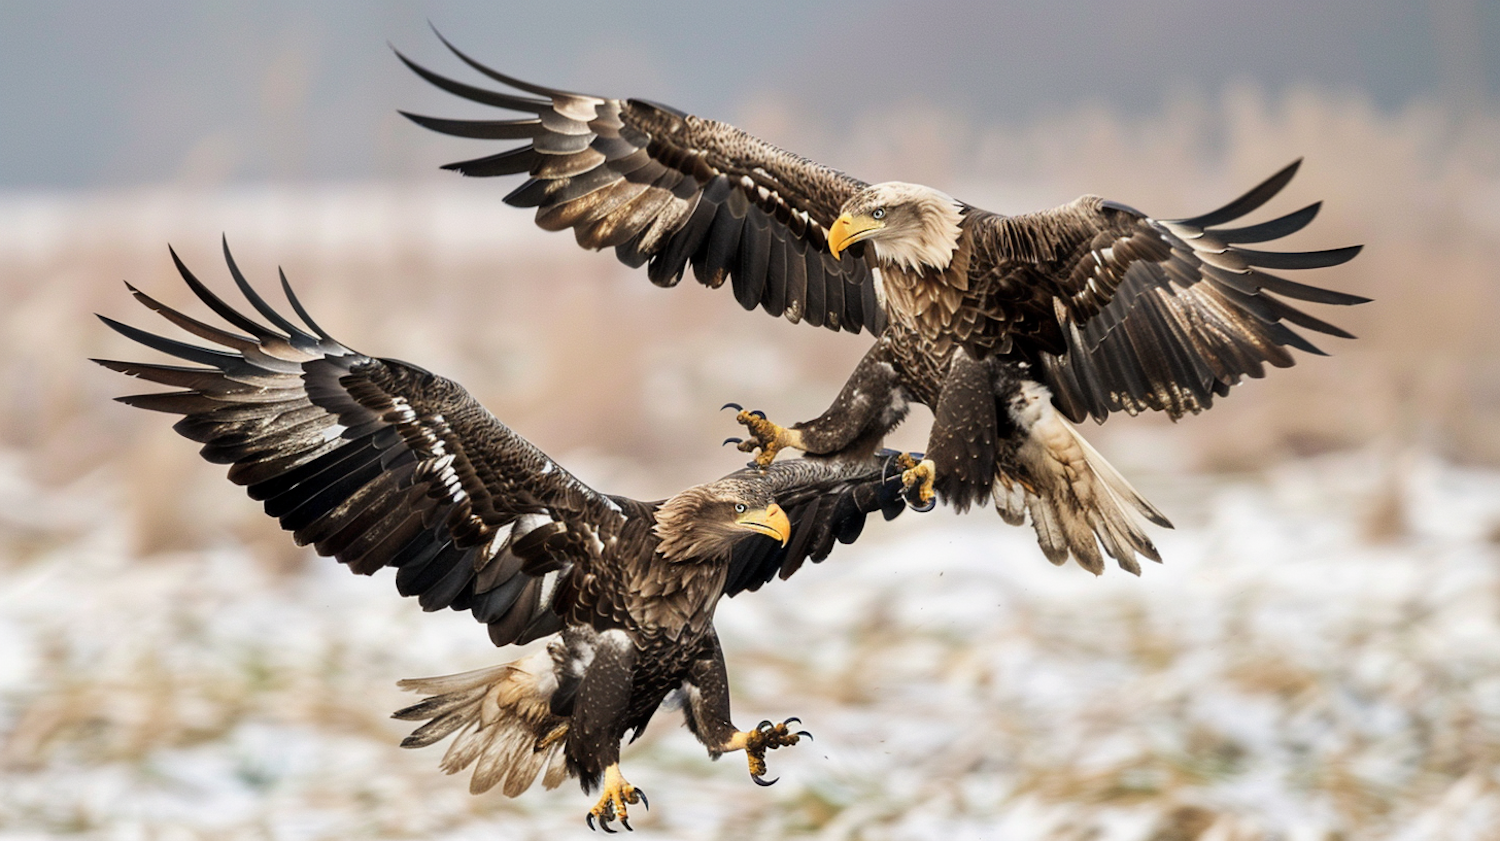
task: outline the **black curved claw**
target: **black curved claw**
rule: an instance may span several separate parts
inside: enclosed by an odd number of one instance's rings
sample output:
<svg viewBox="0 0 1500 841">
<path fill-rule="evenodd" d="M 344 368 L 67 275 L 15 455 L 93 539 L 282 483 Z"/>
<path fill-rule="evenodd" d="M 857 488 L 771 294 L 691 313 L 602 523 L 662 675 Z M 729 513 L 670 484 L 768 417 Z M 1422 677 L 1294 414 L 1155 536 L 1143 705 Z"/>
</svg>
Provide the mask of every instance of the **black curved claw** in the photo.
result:
<svg viewBox="0 0 1500 841">
<path fill-rule="evenodd" d="M 759 775 L 751 775 L 753 781 L 759 786 L 768 787 L 779 781 L 779 777 L 766 782 Z"/>
<path fill-rule="evenodd" d="M 801 718 L 793 716 L 786 719 L 781 723 L 784 725 L 789 726 L 794 723 L 801 723 Z"/>
<path fill-rule="evenodd" d="M 769 720 L 764 720 L 756 726 L 755 730 L 768 730 L 774 728 L 774 724 Z"/>
<path fill-rule="evenodd" d="M 749 413 L 755 417 L 763 420 L 767 418 L 764 412 L 759 410 L 753 410 Z"/>
<path fill-rule="evenodd" d="M 633 832 L 633 829 L 630 825 L 628 821 L 628 816 L 626 817 L 622 817 L 620 821 L 625 830 L 628 831 Z"/>
<path fill-rule="evenodd" d="M 910 509 L 919 513 L 924 513 L 934 509 L 936 505 L 936 498 L 935 496 L 924 503 L 915 503 L 908 499 L 907 503 Z"/>
<path fill-rule="evenodd" d="M 642 804 L 647 811 L 650 811 L 649 801 L 643 790 L 636 788 L 634 793 L 639 797 Z"/>
<path fill-rule="evenodd" d="M 606 834 L 617 834 L 617 830 L 611 829 L 609 826 L 609 820 L 607 817 L 601 819 L 600 826 Z"/>
<path fill-rule="evenodd" d="M 801 731 L 797 731 L 794 735 L 808 739 L 810 741 L 815 741 L 813 735 L 807 731 L 803 730 Z"/>
<path fill-rule="evenodd" d="M 743 439 L 738 437 L 729 437 L 722 442 L 721 446 L 726 446 L 732 443 L 737 445 L 743 443 Z"/>
<path fill-rule="evenodd" d="M 728 409 L 733 409 L 737 411 L 743 411 L 743 407 L 739 404 L 734 402 L 728 402 L 721 407 L 721 411 Z"/>
<path fill-rule="evenodd" d="M 586 813 L 586 823 L 591 830 L 592 831 L 597 831 L 597 828 L 594 823 L 595 818 L 592 812 Z"/>
</svg>

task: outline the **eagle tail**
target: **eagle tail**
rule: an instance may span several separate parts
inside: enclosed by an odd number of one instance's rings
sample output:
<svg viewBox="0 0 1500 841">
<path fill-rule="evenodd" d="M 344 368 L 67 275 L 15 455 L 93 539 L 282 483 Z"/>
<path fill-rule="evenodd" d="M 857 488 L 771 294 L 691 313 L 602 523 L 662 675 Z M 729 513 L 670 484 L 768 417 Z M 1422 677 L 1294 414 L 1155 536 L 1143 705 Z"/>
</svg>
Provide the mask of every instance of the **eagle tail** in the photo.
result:
<svg viewBox="0 0 1500 841">
<path fill-rule="evenodd" d="M 403 720 L 428 720 L 402 742 L 402 747 L 415 748 L 431 745 L 457 731 L 457 735 L 442 759 L 441 768 L 451 775 L 475 765 L 469 791 L 478 794 L 500 785 L 505 795 L 515 797 L 529 788 L 541 774 L 544 787 L 554 789 L 569 776 L 563 753 L 569 720 L 551 713 L 550 699 L 557 686 L 552 659 L 545 649 L 518 661 L 453 675 L 402 680 L 398 687 L 431 696 L 392 715 Z"/>
<path fill-rule="evenodd" d="M 1138 493 L 1051 405 L 1050 394 L 1042 385 L 1027 382 L 1011 411 L 1025 436 L 1016 453 L 1017 476 L 998 471 L 992 496 L 998 513 L 1008 522 L 1018 525 L 1028 512 L 1044 554 L 1055 564 L 1065 563 L 1070 556 L 1095 575 L 1103 573 L 1103 554 L 1109 554 L 1125 570 L 1139 575 L 1138 555 L 1160 562 L 1158 551 L 1137 520 L 1138 515 L 1158 525 L 1172 528 L 1165 516 Z"/>
</svg>

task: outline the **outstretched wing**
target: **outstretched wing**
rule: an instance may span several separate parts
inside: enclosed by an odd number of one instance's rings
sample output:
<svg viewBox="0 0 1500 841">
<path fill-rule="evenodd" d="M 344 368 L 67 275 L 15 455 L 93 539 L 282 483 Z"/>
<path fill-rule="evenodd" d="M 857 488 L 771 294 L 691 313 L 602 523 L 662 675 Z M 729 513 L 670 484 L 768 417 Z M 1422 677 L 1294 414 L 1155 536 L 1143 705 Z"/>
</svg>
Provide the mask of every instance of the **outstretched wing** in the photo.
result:
<svg viewBox="0 0 1500 841">
<path fill-rule="evenodd" d="M 830 461 L 806 458 L 775 462 L 761 471 L 751 467 L 771 484 L 773 496 L 792 522 L 791 537 L 784 547 L 769 539 L 744 540 L 734 551 L 723 593 L 731 597 L 745 590 L 755 591 L 776 576 L 786 580 L 808 560 L 818 564 L 829 555 L 836 542 L 849 544 L 859 537 L 869 514 L 880 511 L 886 520 L 894 519 L 906 506 L 901 479 L 902 471 L 894 462 L 899 453 L 884 449 L 868 462 Z"/>
<path fill-rule="evenodd" d="M 525 141 L 522 145 L 494 154 L 445 166 L 462 174 L 482 177 L 525 174 L 530 177 L 504 199 L 513 206 L 537 208 L 536 223 L 545 230 L 573 229 L 580 245 L 591 249 L 614 248 L 620 260 L 635 268 L 645 263 L 650 280 L 661 287 L 677 285 L 690 264 L 699 283 L 718 288 L 729 277 L 737 301 L 748 311 L 759 306 L 772 315 L 837 330 L 880 332 L 885 324 L 869 265 L 860 252 L 836 260 L 827 249 L 827 233 L 845 200 L 866 185 L 846 175 L 770 145 L 727 124 L 688 115 L 667 106 L 636 99 L 611 99 L 556 90 L 523 82 L 479 64 L 443 40 L 450 50 L 478 72 L 516 91 L 478 88 L 440 76 L 397 54 L 408 67 L 435 86 L 464 98 L 527 116 L 504 120 L 453 120 L 402 113 L 420 125 L 441 133 L 480 139 Z"/>
<path fill-rule="evenodd" d="M 985 216 L 976 235 L 977 265 L 983 265 L 981 283 L 1004 316 L 999 320 L 1018 325 L 1015 339 L 1029 345 L 1058 408 L 1076 422 L 1089 415 L 1101 420 L 1112 411 L 1161 410 L 1175 417 L 1201 411 L 1245 376 L 1262 377 L 1266 364 L 1286 368 L 1295 363 L 1290 348 L 1323 354 L 1288 324 L 1339 337 L 1353 336 L 1286 303 L 1282 298 L 1349 306 L 1369 299 L 1294 282 L 1266 270 L 1325 268 L 1352 260 L 1362 246 L 1307 252 L 1267 252 L 1242 246 L 1281 238 L 1304 228 L 1319 211 L 1319 202 L 1267 222 L 1234 228 L 1220 227 L 1256 210 L 1292 180 L 1300 159 L 1223 208 L 1190 219 L 1156 220 L 1122 204 L 1088 196 L 1050 211 L 1013 217 Z"/>
<path fill-rule="evenodd" d="M 301 543 L 363 574 L 395 566 L 398 589 L 427 609 L 471 610 L 498 645 L 534 639 L 560 629 L 562 621 L 551 602 L 552 588 L 574 563 L 587 563 L 626 519 L 619 503 L 588 488 L 485 410 L 456 383 L 406 363 L 360 355 L 330 337 L 309 318 L 282 277 L 283 289 L 305 328 L 274 311 L 246 282 L 225 246 L 225 256 L 237 286 L 271 328 L 233 309 L 199 282 L 173 253 L 180 274 L 201 300 L 245 336 L 192 319 L 131 288 L 138 301 L 186 331 L 220 347 L 203 347 L 163 337 L 102 317 L 105 323 L 131 340 L 195 364 L 186 366 L 95 360 L 111 370 L 185 390 L 117 398 L 128 405 L 185 416 L 173 428 L 205 446 L 200 451 L 207 461 L 231 465 L 228 475 Z"/>
</svg>

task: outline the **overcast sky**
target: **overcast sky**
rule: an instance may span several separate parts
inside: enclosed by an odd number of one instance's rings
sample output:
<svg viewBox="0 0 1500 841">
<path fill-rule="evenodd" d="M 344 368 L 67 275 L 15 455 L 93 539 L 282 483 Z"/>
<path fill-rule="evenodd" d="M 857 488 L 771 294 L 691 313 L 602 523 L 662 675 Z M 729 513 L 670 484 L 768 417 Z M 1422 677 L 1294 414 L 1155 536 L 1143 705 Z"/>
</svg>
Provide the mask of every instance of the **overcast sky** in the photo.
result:
<svg viewBox="0 0 1500 841">
<path fill-rule="evenodd" d="M 1487 0 L 1269 0 L 1100 2 L 817 2 L 785 0 L 731 6 L 683 0 L 636 3 L 489 2 L 67 2 L 35 0 L 0 4 L 0 111 L 0 188 L 80 188 L 172 182 L 359 179 L 407 174 L 434 163 L 408 154 L 421 130 L 394 117 L 396 107 L 454 115 L 456 102 L 408 74 L 391 54 L 386 41 L 436 70 L 473 80 L 426 29 L 429 19 L 469 54 L 520 77 L 594 93 L 652 98 L 704 115 L 734 120 L 752 103 L 778 102 L 836 131 L 885 106 L 919 100 L 965 113 L 973 124 L 1016 124 L 1046 113 L 1102 103 L 1122 114 L 1149 113 L 1173 96 L 1214 97 L 1228 85 L 1250 80 L 1273 94 L 1303 85 L 1366 97 L 1390 110 L 1422 97 L 1492 107 L 1500 87 L 1500 4 Z"/>
</svg>

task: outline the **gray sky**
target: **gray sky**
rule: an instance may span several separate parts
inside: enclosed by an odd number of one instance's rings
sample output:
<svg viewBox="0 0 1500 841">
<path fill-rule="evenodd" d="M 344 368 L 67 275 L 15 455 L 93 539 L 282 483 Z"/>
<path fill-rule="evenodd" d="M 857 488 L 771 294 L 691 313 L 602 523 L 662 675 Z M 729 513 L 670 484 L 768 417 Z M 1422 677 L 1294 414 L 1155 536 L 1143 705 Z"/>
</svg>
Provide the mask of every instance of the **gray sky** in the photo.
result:
<svg viewBox="0 0 1500 841">
<path fill-rule="evenodd" d="M 1151 112 L 1172 96 L 1214 97 L 1228 85 L 1249 80 L 1272 93 L 1303 85 L 1365 96 L 1391 110 L 1418 98 L 1442 97 L 1463 105 L 1494 104 L 1500 84 L 1500 4 L 1478 0 L 1259 0 L 1255 3 L 1164 0 L 1089 3 L 952 0 L 945 2 L 763 2 L 721 6 L 693 0 L 654 0 L 645 3 L 507 2 L 98 2 L 36 0 L 0 4 L 0 110 L 0 188 L 81 188 L 140 184 L 388 177 L 422 171 L 437 162 L 410 152 L 422 131 L 393 116 L 396 107 L 449 115 L 461 112 L 458 102 L 415 79 L 391 56 L 387 41 L 439 71 L 472 79 L 427 30 L 428 18 L 469 54 L 520 77 L 595 93 L 654 98 L 700 114 L 735 120 L 748 102 L 779 102 L 836 132 L 884 106 L 919 101 L 965 113 L 974 125 L 1013 124 L 1087 104 L 1104 104 L 1120 113 Z"/>
</svg>

